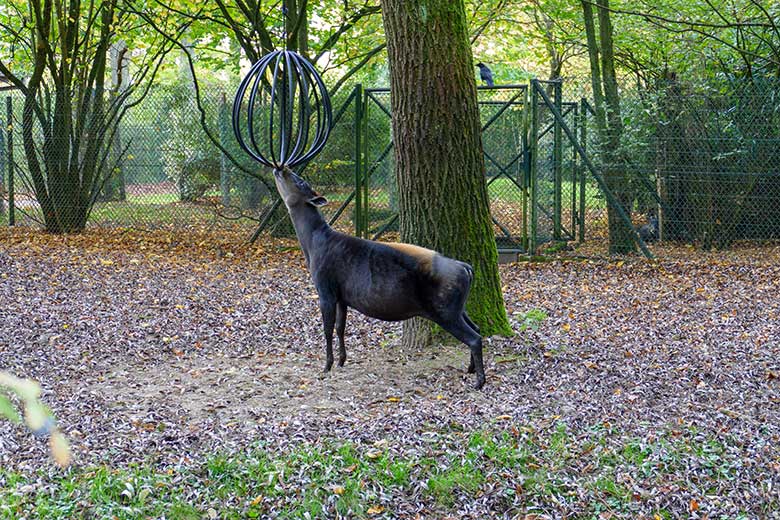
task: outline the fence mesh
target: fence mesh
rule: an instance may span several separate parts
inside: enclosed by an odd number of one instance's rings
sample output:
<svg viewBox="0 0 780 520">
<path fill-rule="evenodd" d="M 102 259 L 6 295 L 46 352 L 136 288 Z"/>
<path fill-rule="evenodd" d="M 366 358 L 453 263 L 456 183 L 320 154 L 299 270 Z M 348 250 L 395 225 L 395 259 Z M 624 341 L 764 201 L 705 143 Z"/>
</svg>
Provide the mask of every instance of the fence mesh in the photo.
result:
<svg viewBox="0 0 780 520">
<path fill-rule="evenodd" d="M 534 206 L 531 211 L 533 222 L 533 237 L 532 246 L 539 245 L 554 241 L 558 242 L 575 240 L 580 221 L 578 199 L 581 190 L 579 188 L 578 162 L 574 142 L 565 135 L 563 124 L 567 126 L 576 138 L 579 132 L 578 105 L 577 101 L 565 101 L 561 81 L 551 82 L 538 82 L 539 88 L 544 90 L 550 103 L 535 89 L 531 93 L 536 115 L 532 111 L 531 118 L 535 118 L 531 130 L 531 138 L 533 147 L 532 158 L 533 163 L 531 171 Z M 555 112 L 561 115 L 561 119 L 556 118 Z"/>
<path fill-rule="evenodd" d="M 80 162 L 86 164 L 87 154 L 104 163 L 103 171 L 95 175 L 96 186 L 92 187 L 72 177 L 84 174 L 84 164 L 68 170 L 58 170 L 46 161 L 49 150 L 44 131 L 36 121 L 31 125 L 36 161 L 43 167 L 38 183 L 23 142 L 25 121 L 22 114 L 24 100 L 18 92 L 9 93 L 11 116 L 4 112 L 0 118 L 4 129 L 8 119 L 13 127 L 12 151 L 8 146 L 8 132 L 3 132 L 0 160 L 3 173 L 0 184 L 3 203 L 0 213 L 0 224 L 9 224 L 9 162 L 13 162 L 15 221 L 22 225 L 46 225 L 45 198 L 52 199 L 59 212 L 65 214 L 72 205 L 68 198 L 94 197 L 94 203 L 88 215 L 88 224 L 92 226 L 155 228 L 182 228 L 196 226 L 237 226 L 246 228 L 248 233 L 261 222 L 274 234 L 289 235 L 293 232 L 283 207 L 278 207 L 272 174 L 248 158 L 238 147 L 231 127 L 232 89 L 200 89 L 200 108 L 190 87 L 155 88 L 120 120 L 115 131 L 108 130 L 102 147 L 93 151 L 66 141 L 67 155 L 80 155 Z M 336 118 L 328 145 L 316 159 L 307 165 L 306 174 L 334 203 L 325 211 L 330 217 L 353 190 L 355 173 L 354 108 L 350 91 L 336 95 L 333 100 Z M 350 229 L 351 212 L 346 210 L 339 222 L 346 229 Z M 65 183 L 73 185 L 74 189 L 64 188 Z M 222 154 L 215 141 L 227 152 Z"/>
<path fill-rule="evenodd" d="M 363 178 L 363 194 L 362 209 L 364 217 L 361 227 L 365 236 L 376 238 L 383 236 L 395 238 L 399 230 L 398 211 L 398 196 L 394 173 L 395 161 L 393 149 L 390 92 L 386 89 L 368 89 L 365 93 L 364 133 L 365 137 L 362 147 L 364 158 L 361 174 Z"/>
<path fill-rule="evenodd" d="M 669 82 L 660 84 L 650 92 L 625 92 L 620 99 L 619 145 L 610 148 L 608 133 L 599 124 L 592 103 L 581 105 L 580 136 L 596 169 L 610 186 L 613 195 L 630 215 L 633 226 L 651 247 L 660 244 L 694 244 L 703 249 L 731 247 L 735 242 L 780 239 L 780 83 L 776 80 L 753 80 L 700 84 Z M 619 224 L 610 223 L 607 198 L 593 175 L 586 171 L 584 206 L 585 238 L 591 251 L 609 252 L 609 245 L 620 240 Z"/>
<path fill-rule="evenodd" d="M 780 81 L 698 83 L 668 82 L 648 92 L 621 92 L 619 138 L 611 143 L 590 102 L 581 99 L 574 82 L 540 82 L 549 104 L 526 85 L 478 89 L 488 190 L 498 247 L 529 252 L 558 243 L 585 243 L 581 250 L 603 254 L 620 238 L 619 221 L 609 209 L 610 199 L 619 201 L 635 229 L 652 246 L 658 243 L 694 243 L 704 248 L 727 247 L 741 240 L 780 240 Z M 22 95 L 17 91 L 3 92 L 0 128 L 0 225 L 9 225 L 12 197 L 16 224 L 44 226 L 54 210 L 71 217 L 94 200 L 86 217 L 90 226 L 187 228 L 192 226 L 239 227 L 248 235 L 261 224 L 275 235 L 292 235 L 287 215 L 274 190 L 272 175 L 247 158 L 236 145 L 230 122 L 233 87 L 212 84 L 200 90 L 202 116 L 191 86 L 155 88 L 101 139 L 75 145 L 47 132 L 39 121 L 25 129 Z M 325 149 L 302 173 L 331 203 L 324 212 L 337 228 L 371 237 L 393 237 L 398 228 L 389 90 L 383 89 L 340 91 L 334 98 L 334 127 Z M 593 171 L 578 153 L 579 145 L 585 150 Z M 597 176 L 610 188 L 607 194 Z M 536 102 L 536 122 L 531 116 Z M 212 139 L 228 153 L 222 154 Z"/>
<path fill-rule="evenodd" d="M 761 81 L 757 82 L 721 85 L 719 89 L 669 84 L 653 100 L 655 125 L 649 138 L 650 144 L 642 154 L 636 154 L 640 161 L 637 171 L 655 184 L 660 201 L 656 208 L 649 207 L 648 213 L 655 210 L 659 220 L 660 237 L 665 239 L 697 242 L 707 249 L 711 247 L 727 247 L 737 240 L 750 239 L 780 239 L 780 81 Z"/>
<path fill-rule="evenodd" d="M 484 154 L 486 178 L 494 228 L 499 247 L 503 249 L 523 249 L 527 234 L 527 222 L 525 216 L 528 200 L 527 158 L 526 153 L 527 130 L 525 106 L 527 102 L 527 85 L 478 88 L 478 102 L 482 127 L 482 141 Z M 393 236 L 398 230 L 397 199 L 398 195 L 395 182 L 390 101 L 389 89 L 367 89 L 365 97 L 364 132 L 365 140 L 363 144 L 364 164 L 362 171 L 364 193 L 365 235 L 374 238 Z"/>
<path fill-rule="evenodd" d="M 482 141 L 491 213 L 498 247 L 504 250 L 525 250 L 528 233 L 527 209 L 529 202 L 529 179 L 527 173 L 527 122 L 526 117 L 527 85 L 490 88 L 479 87 L 478 98 L 482 130 Z"/>
</svg>

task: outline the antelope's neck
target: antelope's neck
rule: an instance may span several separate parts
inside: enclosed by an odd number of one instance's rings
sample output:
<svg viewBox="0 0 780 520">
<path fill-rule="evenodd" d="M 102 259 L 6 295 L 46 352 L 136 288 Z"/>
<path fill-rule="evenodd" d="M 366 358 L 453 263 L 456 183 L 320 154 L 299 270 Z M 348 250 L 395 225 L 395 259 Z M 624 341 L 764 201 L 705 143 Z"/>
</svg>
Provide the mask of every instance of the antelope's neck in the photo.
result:
<svg viewBox="0 0 780 520">
<path fill-rule="evenodd" d="M 307 266 L 310 265 L 310 260 L 315 251 L 315 245 L 316 239 L 328 234 L 331 229 L 318 209 L 308 204 L 305 204 L 288 209 L 300 244 L 306 258 Z"/>
</svg>

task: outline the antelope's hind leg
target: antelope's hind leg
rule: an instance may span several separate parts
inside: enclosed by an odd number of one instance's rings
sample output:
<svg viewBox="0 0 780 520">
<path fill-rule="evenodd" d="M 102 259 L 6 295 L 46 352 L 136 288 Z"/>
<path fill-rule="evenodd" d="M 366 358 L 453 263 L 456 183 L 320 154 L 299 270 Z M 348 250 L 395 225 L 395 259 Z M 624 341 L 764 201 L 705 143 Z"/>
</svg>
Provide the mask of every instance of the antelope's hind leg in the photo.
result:
<svg viewBox="0 0 780 520">
<path fill-rule="evenodd" d="M 444 323 L 438 322 L 440 326 L 449 332 L 459 340 L 469 346 L 471 358 L 468 373 L 476 373 L 477 379 L 474 388 L 481 389 L 484 385 L 485 379 L 482 350 L 482 338 L 466 321 L 461 314 L 457 319 L 450 323 Z"/>
</svg>

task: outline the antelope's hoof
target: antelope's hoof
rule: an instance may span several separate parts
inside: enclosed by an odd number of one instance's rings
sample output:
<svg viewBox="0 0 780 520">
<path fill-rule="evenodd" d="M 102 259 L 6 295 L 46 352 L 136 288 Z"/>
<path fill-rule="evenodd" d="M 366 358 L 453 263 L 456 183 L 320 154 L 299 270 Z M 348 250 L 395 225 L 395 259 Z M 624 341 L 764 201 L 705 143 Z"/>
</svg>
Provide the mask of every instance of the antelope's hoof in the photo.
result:
<svg viewBox="0 0 780 520">
<path fill-rule="evenodd" d="M 482 378 L 478 378 L 475 384 L 474 385 L 474 389 L 478 390 L 482 389 L 485 383 L 485 380 L 483 376 Z"/>
<path fill-rule="evenodd" d="M 341 358 L 340 358 L 338 362 L 338 367 L 343 367 L 346 361 L 346 356 Z"/>
</svg>

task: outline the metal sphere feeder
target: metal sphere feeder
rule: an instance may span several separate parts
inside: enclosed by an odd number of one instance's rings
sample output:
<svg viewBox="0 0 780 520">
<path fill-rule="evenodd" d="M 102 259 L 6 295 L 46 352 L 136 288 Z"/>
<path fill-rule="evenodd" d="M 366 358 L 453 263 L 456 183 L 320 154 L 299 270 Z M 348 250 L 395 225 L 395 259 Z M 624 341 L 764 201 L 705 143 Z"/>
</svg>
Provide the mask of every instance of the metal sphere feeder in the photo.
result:
<svg viewBox="0 0 780 520">
<path fill-rule="evenodd" d="M 265 55 L 255 63 L 239 85 L 233 107 L 232 120 L 234 133 L 241 148 L 254 159 L 265 166 L 279 170 L 304 165 L 320 152 L 328 139 L 332 122 L 332 111 L 330 98 L 321 76 L 307 59 L 294 51 L 278 50 Z"/>
</svg>

